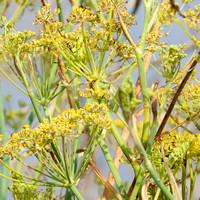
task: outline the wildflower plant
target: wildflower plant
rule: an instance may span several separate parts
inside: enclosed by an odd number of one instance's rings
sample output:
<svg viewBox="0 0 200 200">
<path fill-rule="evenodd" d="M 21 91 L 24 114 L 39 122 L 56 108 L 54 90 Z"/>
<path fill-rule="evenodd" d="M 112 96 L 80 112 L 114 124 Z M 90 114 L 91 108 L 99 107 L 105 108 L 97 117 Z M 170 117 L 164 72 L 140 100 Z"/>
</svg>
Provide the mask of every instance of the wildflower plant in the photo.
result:
<svg viewBox="0 0 200 200">
<path fill-rule="evenodd" d="M 67 20 L 64 20 L 62 2 L 56 1 L 58 7 L 53 10 L 46 1 L 41 2 L 43 6 L 36 11 L 35 19 L 32 25 L 41 27 L 38 34 L 27 29 L 21 32 L 15 30 L 16 16 L 8 22 L 6 15 L 7 7 L 0 11 L 1 17 L 0 27 L 2 31 L 0 38 L 1 71 L 9 81 L 30 98 L 32 111 L 29 115 L 27 124 L 23 125 L 21 129 L 6 137 L 5 126 L 2 103 L 0 103 L 1 130 L 0 161 L 3 165 L 0 175 L 14 183 L 9 188 L 13 193 L 15 199 L 44 199 L 59 198 L 54 192 L 56 187 L 65 188 L 65 199 L 84 199 L 79 188 L 79 183 L 83 178 L 88 168 L 92 169 L 105 187 L 102 199 L 187 199 L 186 188 L 186 170 L 188 161 L 190 172 L 190 199 L 192 199 L 198 170 L 199 156 L 199 126 L 198 122 L 200 111 L 199 81 L 195 69 L 200 59 L 198 36 L 191 35 L 187 28 L 193 28 L 199 35 L 199 5 L 195 5 L 193 10 L 182 13 L 181 6 L 186 6 L 184 1 L 178 4 L 172 0 L 154 1 L 142 1 L 145 9 L 143 27 L 139 40 L 129 32 L 136 31 L 137 21 L 135 15 L 127 13 L 126 1 L 102 0 L 89 3 L 85 1 L 70 1 L 72 9 Z M 168 45 L 168 37 L 171 33 L 167 26 L 178 25 L 194 44 L 195 49 L 192 56 L 186 54 L 186 44 L 174 44 Z M 95 149 L 99 145 L 109 167 L 110 173 L 107 179 L 101 174 L 95 162 Z M 128 192 L 118 171 L 121 160 L 133 170 L 134 178 Z M 151 66 L 167 84 L 160 88 L 156 79 L 152 85 L 148 85 L 148 70 Z M 36 167 L 26 163 L 27 157 L 36 158 L 38 163 Z M 117 144 L 114 159 L 110 153 L 110 147 Z M 115 115 L 124 127 L 122 131 L 115 123 Z M 137 68 L 139 76 L 136 83 L 134 69 Z M 191 129 L 188 125 L 191 121 L 195 125 L 196 130 Z M 129 135 L 134 143 L 133 147 L 127 142 Z M 32 173 L 27 175 L 23 172 L 23 168 L 29 169 Z M 177 183 L 182 184 L 182 196 L 178 189 Z M 150 62 L 153 56 L 156 60 L 156 66 Z M 35 117 L 38 121 L 37 126 L 32 122 Z M 12 167 L 11 162 L 17 162 L 17 167 Z M 181 182 L 178 176 L 178 172 L 182 172 Z M 115 142 L 106 142 L 111 137 Z M 68 104 L 63 110 L 62 103 Z M 196 159 L 196 163 L 192 164 L 192 159 Z M 25 7 L 29 5 L 25 3 L 21 3 Z M 183 60 L 188 60 L 185 66 Z M 196 164 L 194 174 L 192 169 Z"/>
</svg>

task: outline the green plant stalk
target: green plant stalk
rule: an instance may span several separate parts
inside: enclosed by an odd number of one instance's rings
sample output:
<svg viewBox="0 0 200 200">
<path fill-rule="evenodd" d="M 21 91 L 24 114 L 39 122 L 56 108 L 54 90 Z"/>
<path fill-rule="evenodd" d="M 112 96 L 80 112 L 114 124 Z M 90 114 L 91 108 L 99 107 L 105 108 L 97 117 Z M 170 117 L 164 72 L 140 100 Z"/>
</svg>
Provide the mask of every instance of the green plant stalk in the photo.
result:
<svg viewBox="0 0 200 200">
<path fill-rule="evenodd" d="M 117 40 L 109 55 L 109 56 L 105 63 L 103 67 L 102 67 L 104 59 L 104 57 L 105 55 L 104 56 L 100 56 L 98 65 L 99 69 L 96 70 L 101 72 L 101 74 L 104 74 L 106 70 L 110 67 L 115 59 L 113 59 L 113 57 L 115 58 L 114 56 L 118 57 L 114 54 L 116 54 L 116 51 L 119 43 L 122 36 L 122 32 L 121 32 L 117 39 Z M 101 54 L 105 54 L 104 52 L 101 52 Z"/>
<path fill-rule="evenodd" d="M 140 46 L 139 48 L 141 52 L 143 52 L 146 42 L 145 42 L 148 29 L 149 19 L 150 21 L 150 16 L 151 8 L 152 0 L 148 0 L 147 4 L 145 1 L 146 0 L 143 0 L 145 8 L 145 12 L 144 21 L 142 33 L 141 37 Z"/>
<path fill-rule="evenodd" d="M 139 74 L 141 87 L 143 99 L 144 115 L 144 119 L 142 135 L 142 144 L 145 145 L 148 139 L 149 134 L 150 118 L 150 98 L 147 89 L 146 75 L 145 75 L 143 59 L 143 55 L 141 51 L 138 51 L 138 49 L 136 49 L 136 55 L 137 59 L 138 67 Z"/>
<path fill-rule="evenodd" d="M 69 189 L 72 191 L 77 198 L 79 200 L 84 200 L 84 199 L 80 193 L 77 189 L 75 185 L 72 185 Z"/>
<path fill-rule="evenodd" d="M 27 164 L 22 161 L 21 159 L 22 158 L 16 157 L 17 161 L 26 167 L 36 172 L 34 176 L 35 179 L 38 179 L 41 174 L 51 179 L 52 179 L 52 175 L 51 177 L 49 174 L 44 173 L 39 169 L 41 168 L 34 168 Z M 62 181 L 58 178 L 54 180 L 58 181 L 60 182 Z M 19 170 L 17 167 L 16 171 L 19 172 L 21 168 L 21 166 Z M 44 163 L 38 162 L 42 164 Z M 36 174 L 37 172 L 37 176 Z"/>
<path fill-rule="evenodd" d="M 127 129 L 129 129 L 128 125 L 123 117 L 120 113 L 121 112 L 117 112 L 116 114 L 117 116 L 123 124 L 123 125 L 127 127 Z"/>
<path fill-rule="evenodd" d="M 166 87 L 165 90 L 164 95 L 163 93 L 162 99 L 158 112 L 158 118 L 163 110 L 164 106 L 166 102 L 167 96 L 172 83 L 170 82 L 168 82 Z"/>
<path fill-rule="evenodd" d="M 48 80 L 47 91 L 50 93 L 47 95 L 50 95 L 52 86 L 53 86 L 53 84 L 57 74 L 57 66 L 58 68 L 57 64 L 55 64 L 53 63 L 51 67 L 50 75 L 47 77 L 49 77 Z"/>
<path fill-rule="evenodd" d="M 80 145 L 80 141 L 79 137 L 77 137 L 79 138 L 75 137 L 73 147 L 73 153 L 74 153 L 72 161 L 72 170 L 75 175 L 75 173 L 77 168 L 77 164 L 78 156 L 76 152 L 78 148 Z"/>
<path fill-rule="evenodd" d="M 149 138 L 147 145 L 146 153 L 149 154 L 151 153 L 151 148 L 153 144 L 153 143 L 156 133 L 158 125 L 158 123 L 157 118 L 155 119 L 153 119 L 153 124 L 152 122 L 151 130 Z"/>
<path fill-rule="evenodd" d="M 102 131 L 102 130 L 97 129 L 99 130 L 95 130 L 91 132 L 92 138 L 88 139 L 90 140 L 90 142 L 85 151 L 78 168 L 74 176 L 74 179 L 77 180 L 79 179 L 84 172 L 86 168 L 87 167 L 90 160 L 96 147 L 98 143 L 97 141 Z"/>
<path fill-rule="evenodd" d="M 140 81 L 142 93 L 144 106 L 144 119 L 142 137 L 142 141 L 143 145 L 145 145 L 148 139 L 149 133 L 148 135 L 150 123 L 150 99 L 149 95 L 147 91 L 147 86 L 146 77 L 144 69 L 143 54 L 147 32 L 149 20 L 150 19 L 151 3 L 153 1 L 149 0 L 148 4 L 147 2 L 146 4 L 145 0 L 144 0 L 145 12 L 143 28 L 141 38 L 139 51 L 137 47 L 135 51 L 136 53 L 136 55 L 138 67 Z"/>
<path fill-rule="evenodd" d="M 179 21 L 180 20 L 177 21 L 176 19 L 175 21 L 183 30 L 189 37 L 193 42 L 195 37 L 193 36 L 191 36 L 191 35 L 184 27 Z"/>
<path fill-rule="evenodd" d="M 130 198 L 130 200 L 135 200 L 138 194 L 138 192 L 142 185 L 144 177 L 145 169 L 144 164 L 143 162 L 139 169 L 138 173 L 136 175 L 136 180 L 134 188 Z"/>
<path fill-rule="evenodd" d="M 62 0 L 56 0 L 57 8 L 58 8 L 60 9 L 60 13 L 58 14 L 59 20 L 60 23 L 61 21 L 64 25 L 63 9 L 62 8 Z"/>
<path fill-rule="evenodd" d="M 48 106 L 47 104 L 44 104 L 43 107 L 45 118 L 48 119 L 49 124 L 51 121 L 49 113 Z"/>
<path fill-rule="evenodd" d="M 0 134 L 3 135 L 2 144 L 6 144 L 7 138 L 6 130 L 5 127 L 5 123 L 4 112 L 2 96 L 1 87 L 1 81 L 0 84 Z M 7 187 L 9 186 L 9 182 L 8 179 L 6 179 L 2 177 L 0 179 L 0 190 L 1 198 L 2 200 L 6 200 L 7 198 L 7 190 L 8 192 Z M 9 170 L 6 166 L 2 165 L 0 168 L 1 173 L 5 175 L 5 176 L 9 176 Z M 5 159 L 5 162 L 8 166 L 10 162 L 10 161 L 9 157 L 6 158 L 5 156 L 2 158 L 0 159 Z"/>
<path fill-rule="evenodd" d="M 138 151 L 143 159 L 144 165 L 145 167 L 149 172 L 158 186 L 159 186 L 163 193 L 168 199 L 169 200 L 174 200 L 174 198 L 173 196 L 165 186 L 162 182 L 155 170 L 154 170 L 152 165 L 143 146 L 139 137 L 138 134 L 136 122 L 136 120 L 133 113 L 132 118 L 129 122 L 130 132 L 133 139 L 135 145 Z"/>
<path fill-rule="evenodd" d="M 28 94 L 28 95 L 30 99 L 33 106 L 35 112 L 40 123 L 44 122 L 43 121 L 43 119 L 39 108 L 38 104 L 35 100 L 34 94 L 32 90 L 30 89 L 27 90 Z"/>
<path fill-rule="evenodd" d="M 141 87 L 143 99 L 144 107 L 144 122 L 142 136 L 142 143 L 145 145 L 147 141 L 148 137 L 148 133 L 150 124 L 149 125 L 150 119 L 150 99 L 149 95 L 147 91 L 147 86 L 146 77 L 144 69 L 143 56 L 143 52 L 145 45 L 145 41 L 147 33 L 149 18 L 150 20 L 150 15 L 151 1 L 147 2 L 143 1 L 144 2 L 145 10 L 145 15 L 143 29 L 141 39 L 141 43 L 139 49 L 136 45 L 125 25 L 122 18 L 120 14 L 120 12 L 116 5 L 114 4 L 116 8 L 117 13 L 119 18 L 122 29 L 126 38 L 133 47 L 134 47 L 136 55 L 139 73 Z"/>
<path fill-rule="evenodd" d="M 65 137 L 62 137 L 62 142 L 63 156 L 65 171 L 65 172 L 70 183 L 71 181 L 70 176 L 71 178 L 70 173 L 71 173 L 70 170 L 70 163 L 67 158 L 68 158 L 67 154 L 65 153 L 68 152 L 67 149 L 66 144 Z"/>
<path fill-rule="evenodd" d="M 107 21 L 111 22 L 110 23 L 109 32 L 108 34 L 109 35 L 105 34 L 101 48 L 99 59 L 98 58 L 97 71 L 97 72 L 100 77 L 100 74 L 104 74 L 105 71 L 104 70 L 106 69 L 102 70 L 103 69 L 102 65 L 103 66 L 104 59 L 107 51 L 108 49 L 108 43 L 110 39 L 110 36 L 113 34 L 111 28 L 112 30 L 112 22 L 113 14 L 113 10 L 111 10 L 108 15 L 107 17 Z"/>
<path fill-rule="evenodd" d="M 100 137 L 98 141 L 99 144 L 102 150 L 108 165 L 111 171 L 116 182 L 117 187 L 121 195 L 127 200 L 128 200 L 128 195 L 127 197 L 126 191 L 122 182 L 119 174 L 117 169 L 116 168 L 112 158 L 112 156 L 111 156 L 106 143 L 105 144 L 104 138 Z"/>
<path fill-rule="evenodd" d="M 157 200 L 159 198 L 160 190 L 161 192 L 160 188 L 158 188 L 155 195 L 154 200 Z"/>
<path fill-rule="evenodd" d="M 196 128 L 200 131 L 200 126 L 198 122 L 195 121 L 197 120 L 192 119 L 192 121 Z"/>
<path fill-rule="evenodd" d="M 8 169 L 14 173 L 20 176 L 21 177 L 23 177 L 29 180 L 35 181 L 36 182 L 40 182 L 42 183 L 51 185 L 51 182 L 45 181 L 38 179 L 33 178 L 25 175 L 18 172 L 13 169 L 0 159 L 0 163 L 1 163 Z M 61 184 L 55 183 L 52 185 L 56 186 L 66 187 L 66 183 L 65 186 L 64 185 L 64 184 Z M 10 180 L 14 180 L 13 179 L 2 174 L 0 176 L 4 177 Z M 67 187 L 71 186 L 69 185 L 71 184 L 67 184 Z M 29 183 L 28 181 L 27 183 Z"/>
<path fill-rule="evenodd" d="M 187 179 L 186 174 L 187 160 L 186 158 L 185 161 L 185 162 L 183 166 L 182 167 L 182 200 L 186 200 L 186 177 Z"/>
<path fill-rule="evenodd" d="M 17 23 L 23 15 L 25 11 L 25 8 L 28 6 L 29 0 L 25 0 L 22 6 L 20 5 L 18 5 L 18 6 L 14 13 L 12 17 L 14 20 L 14 25 L 18 24 Z"/>
<path fill-rule="evenodd" d="M 54 160 L 53 161 L 52 157 L 48 154 L 44 150 L 42 154 L 39 155 L 41 155 L 39 159 L 40 159 L 40 162 L 44 162 L 44 160 L 45 160 L 47 164 L 46 163 L 45 169 L 48 171 L 52 171 L 52 174 L 57 174 L 55 175 L 61 179 L 63 183 L 66 183 L 67 179 L 66 181 L 66 176 L 64 169 L 63 171 L 63 167 L 58 160 L 53 150 L 52 152 L 54 156 Z M 70 184 L 70 181 L 68 180 L 69 182 Z M 68 178 L 68 175 L 67 177 Z"/>
<path fill-rule="evenodd" d="M 190 195 L 192 193 L 191 197 L 193 195 L 195 184 L 198 171 L 199 159 L 199 157 L 197 157 L 198 160 L 196 164 L 195 172 L 193 182 L 191 186 L 191 191 Z"/>
<path fill-rule="evenodd" d="M 85 50 L 87 56 L 87 60 L 89 64 L 92 74 L 98 75 L 97 74 L 95 67 L 95 63 L 94 56 L 92 53 L 88 43 L 86 34 L 85 29 L 84 23 L 82 21 L 81 25 L 82 31 L 82 35 L 84 44 Z"/>
<path fill-rule="evenodd" d="M 187 159 L 189 160 L 189 164 L 190 174 L 190 195 L 189 199 L 192 200 L 193 198 L 194 187 L 195 185 L 196 179 L 198 168 L 198 160 L 197 162 L 195 170 L 195 174 L 193 174 L 192 162 L 192 158 Z"/>
<path fill-rule="evenodd" d="M 16 55 L 16 61 L 17 63 L 22 76 L 23 81 L 28 93 L 28 95 L 31 101 L 36 114 L 38 118 L 39 122 L 43 122 L 43 119 L 39 109 L 38 104 L 35 100 L 34 94 L 32 90 L 32 88 L 30 88 L 26 78 L 26 76 L 23 69 L 22 63 L 20 62 L 19 55 Z"/>
<path fill-rule="evenodd" d="M 118 129 L 113 120 L 113 118 L 110 112 L 108 112 L 107 115 L 108 117 L 111 122 L 112 131 L 113 135 L 115 138 L 118 144 L 122 150 L 124 154 L 134 169 L 133 160 L 134 160 L 132 156 L 133 156 L 133 154 L 130 150 L 127 145 L 122 138 L 122 137 Z"/>
<path fill-rule="evenodd" d="M 7 79 L 16 87 L 21 91 L 28 96 L 28 93 L 26 92 L 13 81 L 12 80 L 3 70 L 1 67 L 0 70 Z"/>
<path fill-rule="evenodd" d="M 73 56 L 71 55 L 70 57 L 71 52 L 69 50 L 67 55 L 65 51 L 64 53 L 63 51 L 59 46 L 57 42 L 55 41 L 53 36 L 48 26 L 46 26 L 47 31 L 48 31 L 53 43 L 57 49 L 65 59 L 71 66 L 73 69 L 74 70 L 68 69 L 69 70 L 74 72 L 74 73 L 84 77 L 86 80 L 91 81 L 90 77 L 86 75 L 86 73 L 89 74 L 90 72 L 87 67 L 80 63 L 78 63 L 74 61 L 73 62 L 71 57 L 73 57 L 73 60 L 75 60 Z M 81 71 L 84 70 L 84 72 Z M 65 50 L 67 51 L 67 49 Z"/>
<path fill-rule="evenodd" d="M 139 172 L 138 172 L 136 181 L 134 189 L 131 196 L 130 200 L 135 200 L 136 197 L 141 186 L 142 181 L 144 177 L 145 170 L 144 167 L 144 163 L 142 163 L 142 165 L 140 167 Z M 150 154 L 152 145 L 154 140 L 154 136 L 155 137 L 158 125 L 157 119 L 154 119 L 152 124 L 151 129 L 150 135 L 147 145 L 146 153 L 149 154 Z"/>
<path fill-rule="evenodd" d="M 74 176 L 74 171 L 72 171 L 72 161 L 71 156 L 72 158 L 71 154 L 72 156 L 72 143 L 70 138 L 69 137 L 68 150 L 68 162 L 69 174 L 72 176 Z M 67 148 L 67 142 L 66 144 L 66 150 Z"/>
</svg>

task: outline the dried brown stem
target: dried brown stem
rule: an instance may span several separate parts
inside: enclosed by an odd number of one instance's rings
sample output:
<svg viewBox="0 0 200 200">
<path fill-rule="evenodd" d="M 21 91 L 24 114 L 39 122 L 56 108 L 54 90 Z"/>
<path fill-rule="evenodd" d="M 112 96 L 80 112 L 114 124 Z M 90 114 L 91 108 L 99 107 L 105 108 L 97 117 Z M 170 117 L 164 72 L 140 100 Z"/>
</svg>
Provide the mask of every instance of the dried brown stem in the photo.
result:
<svg viewBox="0 0 200 200">
<path fill-rule="evenodd" d="M 41 0 L 41 2 L 43 6 L 47 6 L 45 0 Z"/>
<path fill-rule="evenodd" d="M 185 120 L 179 124 L 168 131 L 164 132 L 158 137 L 155 138 L 154 143 L 164 136 L 170 133 L 180 127 L 184 124 L 191 120 L 192 119 L 193 119 L 199 115 L 200 113 L 200 109 L 198 112 L 193 115 L 189 117 Z"/>
<path fill-rule="evenodd" d="M 92 168 L 95 173 L 102 182 L 106 188 L 110 191 L 112 195 L 116 197 L 117 199 L 122 200 L 123 200 L 123 198 L 115 188 L 109 183 L 108 182 L 103 176 L 96 166 L 94 162 L 91 160 L 90 159 L 89 164 Z"/>
<path fill-rule="evenodd" d="M 160 136 L 164 128 L 171 113 L 179 96 L 180 96 L 182 90 L 187 82 L 193 71 L 197 63 L 197 62 L 196 58 L 194 58 L 188 63 L 189 69 L 189 70 L 182 81 L 177 91 L 174 96 L 170 105 L 164 117 L 156 134 L 156 135 L 155 139 L 156 138 Z M 200 51 L 198 53 L 200 56 Z"/>
<path fill-rule="evenodd" d="M 11 3 L 11 0 L 8 0 L 2 14 L 2 16 L 6 16 L 7 11 Z"/>
<path fill-rule="evenodd" d="M 154 120 L 157 120 L 157 103 L 158 95 L 156 94 L 153 99 L 152 104 L 152 111 Z M 154 86 L 154 93 L 156 91 L 158 87 L 159 81 L 156 81 L 155 85 Z"/>
</svg>

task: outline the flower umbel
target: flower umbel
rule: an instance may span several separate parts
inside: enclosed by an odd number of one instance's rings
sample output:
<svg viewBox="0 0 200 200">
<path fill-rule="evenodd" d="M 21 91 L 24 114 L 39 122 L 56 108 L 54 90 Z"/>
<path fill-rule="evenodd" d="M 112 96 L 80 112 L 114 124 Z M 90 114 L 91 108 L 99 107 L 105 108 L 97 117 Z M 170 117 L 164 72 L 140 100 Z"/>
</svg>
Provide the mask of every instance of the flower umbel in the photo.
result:
<svg viewBox="0 0 200 200">
<path fill-rule="evenodd" d="M 76 129 L 84 126 L 88 126 L 94 128 L 92 129 L 102 128 L 106 129 L 110 129 L 110 122 L 106 115 L 108 108 L 104 105 L 94 102 L 91 104 L 87 104 L 83 109 L 73 110 L 75 109 L 70 109 L 58 116 L 54 118 L 52 118 L 50 123 L 46 120 L 44 120 L 44 123 L 40 123 L 35 129 L 30 129 L 28 125 L 25 125 L 21 131 L 17 133 L 13 133 L 11 139 L 7 142 L 5 146 L 0 146 L 0 155 L 2 156 L 6 154 L 9 154 L 13 156 L 17 153 L 22 151 L 24 148 L 31 152 L 31 155 L 36 152 L 40 152 L 48 148 L 51 142 L 59 140 L 60 137 L 78 137 Z"/>
</svg>

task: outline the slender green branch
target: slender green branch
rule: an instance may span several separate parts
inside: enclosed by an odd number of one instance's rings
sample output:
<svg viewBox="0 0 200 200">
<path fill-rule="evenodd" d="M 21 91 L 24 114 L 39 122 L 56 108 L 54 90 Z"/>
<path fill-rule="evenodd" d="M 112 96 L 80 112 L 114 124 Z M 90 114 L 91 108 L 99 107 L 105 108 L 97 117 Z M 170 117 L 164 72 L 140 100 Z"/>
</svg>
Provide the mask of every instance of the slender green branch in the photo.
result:
<svg viewBox="0 0 200 200">
<path fill-rule="evenodd" d="M 154 169 L 150 161 L 144 148 L 138 135 L 137 127 L 136 123 L 136 119 L 135 119 L 134 115 L 131 115 L 129 122 L 130 132 L 132 137 L 134 141 L 134 143 L 138 151 L 143 159 L 145 168 L 147 169 L 155 181 L 156 183 L 160 188 L 165 196 L 170 200 L 174 200 L 174 198 L 173 196 L 165 186 Z"/>
<path fill-rule="evenodd" d="M 138 194 L 138 192 L 141 187 L 142 186 L 144 177 L 145 171 L 144 163 L 143 162 L 139 169 L 138 173 L 136 175 L 136 180 L 133 191 L 131 195 L 130 200 L 135 200 Z"/>
<path fill-rule="evenodd" d="M 148 3 L 145 3 L 145 1 L 142 2 L 144 2 L 145 10 L 144 22 L 143 27 L 141 38 L 140 44 L 140 48 L 139 46 L 141 52 L 143 52 L 144 48 L 146 44 L 146 37 L 148 29 L 148 25 L 150 20 L 150 16 L 151 8 L 152 0 L 148 0 Z"/>
<path fill-rule="evenodd" d="M 1 67 L 0 70 L 7 79 L 16 87 L 21 91 L 28 96 L 28 93 L 26 92 L 13 81 L 3 70 Z"/>
<path fill-rule="evenodd" d="M 60 11 L 58 15 L 59 17 L 59 21 L 63 23 L 64 24 L 63 10 L 62 7 L 62 0 L 56 0 L 58 10 L 59 8 L 60 10 Z"/>
<path fill-rule="evenodd" d="M 6 144 L 7 137 L 6 130 L 5 126 L 6 126 L 4 115 L 3 99 L 1 89 L 1 81 L 0 84 L 0 134 L 3 135 L 2 144 Z M 9 180 L 2 177 L 0 179 L 0 190 L 1 198 L 2 200 L 6 200 L 7 198 L 7 188 L 9 184 Z M 6 176 L 9 176 L 9 169 L 6 167 L 2 165 L 0 168 L 1 173 Z M 10 158 L 5 156 L 2 157 L 4 158 L 0 158 L 0 159 L 4 159 L 6 164 L 9 165 L 10 163 Z"/>
<path fill-rule="evenodd" d="M 134 167 L 133 162 L 134 161 L 133 154 L 130 150 L 127 145 L 124 141 L 118 129 L 113 120 L 113 118 L 111 114 L 111 113 L 108 112 L 107 115 L 108 117 L 111 122 L 112 131 L 115 138 L 118 144 L 122 150 L 124 154 L 127 158 L 131 165 Z"/>
<path fill-rule="evenodd" d="M 112 156 L 111 156 L 107 146 L 103 138 L 101 136 L 98 141 L 101 148 L 103 152 L 110 169 L 116 182 L 117 186 L 118 189 L 121 195 L 127 200 L 128 200 L 128 195 L 127 197 L 126 191 L 120 177 L 118 172 L 113 161 Z"/>
<path fill-rule="evenodd" d="M 77 189 L 75 185 L 72 185 L 69 189 L 72 191 L 77 198 L 79 200 L 84 200 L 84 199 L 80 193 Z"/>
<path fill-rule="evenodd" d="M 186 178 L 187 164 L 187 160 L 185 157 L 184 162 L 184 163 L 182 167 L 182 199 L 185 200 L 186 200 L 186 180 L 187 176 Z"/>
</svg>

